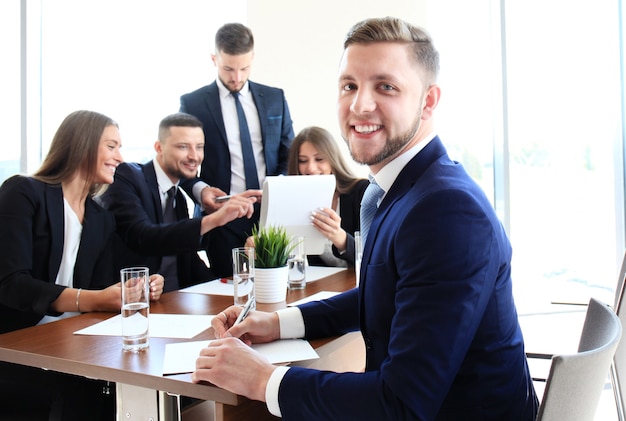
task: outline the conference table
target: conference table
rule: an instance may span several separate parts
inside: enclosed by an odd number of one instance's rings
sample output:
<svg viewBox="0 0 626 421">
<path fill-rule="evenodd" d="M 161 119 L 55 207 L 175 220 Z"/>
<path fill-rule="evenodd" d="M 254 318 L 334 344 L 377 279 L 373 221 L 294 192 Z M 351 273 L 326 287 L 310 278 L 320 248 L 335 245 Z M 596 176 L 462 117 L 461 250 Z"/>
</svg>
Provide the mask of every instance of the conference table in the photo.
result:
<svg viewBox="0 0 626 421">
<path fill-rule="evenodd" d="M 100 336 L 78 335 L 73 333 L 113 316 L 113 313 L 95 312 L 6 333 L 0 335 L 0 360 L 33 367 L 37 367 L 116 383 L 117 420 L 155 420 L 168 421 L 201 419 L 208 420 L 252 419 L 256 420 L 275 419 L 267 410 L 264 403 L 249 400 L 208 383 L 192 383 L 190 373 L 164 376 L 162 372 L 166 344 L 185 341 L 181 339 L 151 337 L 149 349 L 138 353 L 122 351 L 122 342 L 120 336 Z M 310 342 L 321 358 L 294 363 L 302 366 L 337 371 L 362 371 L 364 366 L 364 347 L 359 333 L 355 332 L 340 337 Z M 175 314 L 216 314 L 234 302 L 232 296 L 197 294 L 176 291 L 164 294 L 159 301 L 151 304 L 151 313 Z M 306 285 L 303 290 L 289 290 L 285 301 L 275 304 L 257 304 L 257 310 L 272 311 L 285 307 L 289 303 L 297 301 L 322 291 L 342 292 L 355 286 L 355 270 L 347 269 L 319 279 Z M 199 399 L 187 412 L 180 414 L 179 396 Z M 189 340 L 196 341 L 214 338 L 212 328 L 208 325 L 206 330 Z"/>
</svg>

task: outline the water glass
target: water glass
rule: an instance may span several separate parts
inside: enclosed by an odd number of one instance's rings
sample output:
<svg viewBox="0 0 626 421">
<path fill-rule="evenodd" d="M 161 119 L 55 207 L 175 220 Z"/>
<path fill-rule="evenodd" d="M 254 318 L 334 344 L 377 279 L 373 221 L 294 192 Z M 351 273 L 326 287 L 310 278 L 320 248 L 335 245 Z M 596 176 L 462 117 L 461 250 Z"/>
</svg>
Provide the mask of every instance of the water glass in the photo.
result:
<svg viewBox="0 0 626 421">
<path fill-rule="evenodd" d="M 148 348 L 149 344 L 149 296 L 150 292 L 149 279 L 149 269 L 146 267 L 131 267 L 121 269 L 120 274 L 121 280 L 122 302 L 121 310 L 122 322 L 123 350 L 136 352 Z"/>
<path fill-rule="evenodd" d="M 289 289 L 303 289 L 306 284 L 305 261 L 306 263 L 305 242 L 305 238 L 301 236 L 293 237 L 291 245 L 293 248 L 288 259 L 288 285 Z"/>
<path fill-rule="evenodd" d="M 234 304 L 240 306 L 244 306 L 250 299 L 254 298 L 255 266 L 255 249 L 252 247 L 238 247 L 232 249 L 233 276 L 234 298 Z"/>
<path fill-rule="evenodd" d="M 360 275 L 362 258 L 363 250 L 362 239 L 360 231 L 355 231 L 354 235 L 355 245 L 355 267 L 356 287 L 358 287 L 360 282 Z"/>
</svg>

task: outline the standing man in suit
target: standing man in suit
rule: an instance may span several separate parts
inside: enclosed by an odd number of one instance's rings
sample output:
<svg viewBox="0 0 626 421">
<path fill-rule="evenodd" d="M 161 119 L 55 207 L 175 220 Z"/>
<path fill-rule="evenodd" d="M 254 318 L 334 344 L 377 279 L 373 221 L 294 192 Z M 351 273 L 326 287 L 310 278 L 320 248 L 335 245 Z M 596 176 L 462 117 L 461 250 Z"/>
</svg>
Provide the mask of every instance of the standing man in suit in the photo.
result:
<svg viewBox="0 0 626 421">
<path fill-rule="evenodd" d="M 254 38 L 250 29 L 239 23 L 224 24 L 217 32 L 215 39 L 215 53 L 212 58 L 217 70 L 217 79 L 211 84 L 182 96 L 180 102 L 180 111 L 192 114 L 202 121 L 205 135 L 205 159 L 202 165 L 199 178 L 184 184 L 186 189 L 208 214 L 216 210 L 223 204 L 215 201 L 218 196 L 241 193 L 250 189 L 261 189 L 266 175 L 272 176 L 286 173 L 289 147 L 294 136 L 289 108 L 282 90 L 249 81 L 254 53 Z M 209 244 L 208 253 L 212 268 L 217 276 L 230 276 L 232 272 L 231 251 L 233 247 L 243 246 L 259 216 L 258 206 L 252 219 L 238 219 L 215 230 L 212 236 L 220 239 Z"/>
<path fill-rule="evenodd" d="M 218 210 L 207 216 L 190 219 L 184 194 L 178 187 L 179 182 L 196 176 L 204 154 L 204 136 L 201 122 L 193 116 L 182 113 L 166 116 L 160 123 L 158 138 L 154 145 L 157 158 L 145 164 L 123 163 L 118 166 L 115 176 L 115 182 L 98 198 L 101 204 L 115 215 L 117 231 L 122 241 L 116 251 L 117 266 L 148 266 L 151 273 L 161 273 L 165 278 L 164 293 L 214 278 L 208 267 L 198 256 L 197 251 L 206 247 L 206 243 L 213 241 L 208 232 L 237 218 L 250 218 L 253 213 L 253 205 L 256 201 L 255 193 L 244 193 L 233 197 Z"/>
<path fill-rule="evenodd" d="M 354 159 L 369 166 L 372 181 L 362 200 L 361 231 L 366 235 L 359 287 L 329 299 L 271 313 L 251 312 L 243 322 L 233 325 L 241 310 L 231 306 L 212 320 L 218 339 L 200 352 L 193 381 L 204 380 L 255 400 L 266 401 L 269 411 L 286 419 L 441 420 L 535 420 L 538 403 L 527 365 L 523 339 L 512 294 L 510 243 L 487 197 L 459 163 L 451 160 L 436 133 L 433 118 L 441 94 L 437 81 L 439 58 L 429 36 L 422 30 L 393 17 L 357 22 L 346 38 L 339 74 L 338 116 L 341 130 Z M 366 348 L 365 373 L 334 373 L 296 367 L 279 367 L 271 365 L 243 342 L 265 342 L 284 337 L 305 337 L 311 339 L 343 333 L 360 328 Z M 383 192 L 373 201 L 373 221 L 367 225 L 367 206 L 376 188 Z"/>
</svg>

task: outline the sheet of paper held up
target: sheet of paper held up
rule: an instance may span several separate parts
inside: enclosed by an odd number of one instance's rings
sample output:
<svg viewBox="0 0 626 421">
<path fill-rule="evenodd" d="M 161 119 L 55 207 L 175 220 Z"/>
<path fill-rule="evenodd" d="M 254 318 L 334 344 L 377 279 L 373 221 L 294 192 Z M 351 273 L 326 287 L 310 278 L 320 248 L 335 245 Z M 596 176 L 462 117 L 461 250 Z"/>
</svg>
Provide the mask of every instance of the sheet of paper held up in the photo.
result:
<svg viewBox="0 0 626 421">
<path fill-rule="evenodd" d="M 149 337 L 178 338 L 190 339 L 211 326 L 211 320 L 215 315 L 197 315 L 175 314 L 149 314 Z M 121 322 L 121 314 L 110 318 L 75 332 L 73 334 L 84 335 L 115 336 L 121 336 L 122 331 Z"/>
<path fill-rule="evenodd" d="M 308 341 L 300 339 L 285 339 L 263 344 L 256 344 L 251 347 L 267 358 L 273 364 L 285 363 L 319 358 L 318 354 L 311 346 Z M 164 357 L 163 370 L 163 375 L 167 375 L 194 372 L 196 360 L 199 355 L 201 349 L 207 346 L 212 341 L 193 341 L 195 342 L 172 343 L 166 344 Z"/>
<path fill-rule="evenodd" d="M 331 207 L 336 184 L 334 175 L 300 176 L 295 175 L 291 176 L 267 176 L 263 184 L 263 196 L 259 223 L 260 227 L 271 225 L 280 225 L 285 226 L 288 236 L 305 236 L 305 249 L 307 254 L 317 255 L 322 254 L 326 240 L 324 236 L 311 225 L 310 217 L 312 212 L 318 210 L 322 207 Z"/>
</svg>

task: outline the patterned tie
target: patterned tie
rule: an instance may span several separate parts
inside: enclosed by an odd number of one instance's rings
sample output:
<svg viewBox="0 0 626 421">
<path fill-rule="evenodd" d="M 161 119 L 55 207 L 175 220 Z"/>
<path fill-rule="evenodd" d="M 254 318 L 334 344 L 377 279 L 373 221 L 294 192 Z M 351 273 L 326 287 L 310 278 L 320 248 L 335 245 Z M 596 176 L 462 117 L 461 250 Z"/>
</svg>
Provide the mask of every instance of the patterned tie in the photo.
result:
<svg viewBox="0 0 626 421">
<path fill-rule="evenodd" d="M 238 118 L 241 144 L 244 166 L 244 170 L 246 186 L 246 189 L 259 189 L 259 184 L 257 170 L 253 152 L 250 134 L 246 118 L 239 98 L 240 92 L 233 92 L 232 94 L 235 102 Z"/>
<path fill-rule="evenodd" d="M 165 278 L 164 288 L 164 292 L 174 291 L 178 289 L 179 285 L 177 277 L 177 260 L 176 256 L 163 256 L 159 273 Z M 173 223 L 177 222 L 176 209 L 175 211 L 176 203 L 177 186 L 172 186 L 167 192 L 167 197 L 164 209 L 163 210 L 163 219 L 164 223 Z"/>
<path fill-rule="evenodd" d="M 369 185 L 365 191 L 361 201 L 360 216 L 360 228 L 362 240 L 362 247 L 365 247 L 370 226 L 378 207 L 378 202 L 384 193 L 384 190 L 372 179 Z"/>
</svg>

